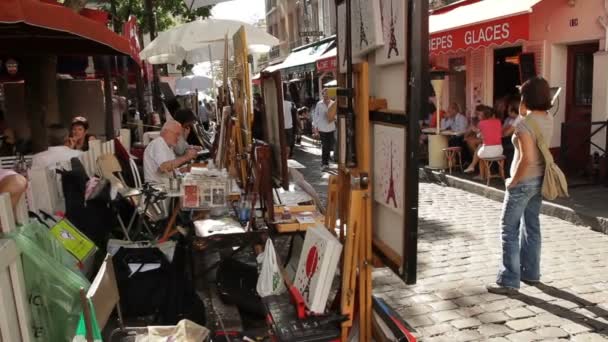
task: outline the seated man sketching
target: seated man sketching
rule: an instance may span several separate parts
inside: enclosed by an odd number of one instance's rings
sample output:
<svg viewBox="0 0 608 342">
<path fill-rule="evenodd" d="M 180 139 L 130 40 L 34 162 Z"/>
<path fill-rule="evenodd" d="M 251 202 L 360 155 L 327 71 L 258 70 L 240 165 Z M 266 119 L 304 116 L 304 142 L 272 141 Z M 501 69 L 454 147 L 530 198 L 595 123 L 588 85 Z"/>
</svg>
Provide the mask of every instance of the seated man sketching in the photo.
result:
<svg viewBox="0 0 608 342">
<path fill-rule="evenodd" d="M 189 148 L 183 156 L 177 158 L 173 149 L 177 144 L 179 139 L 183 132 L 183 129 L 179 122 L 172 120 L 168 120 L 163 126 L 161 130 L 160 136 L 153 140 L 145 149 L 143 162 L 144 166 L 144 177 L 146 182 L 155 183 L 164 183 L 164 180 L 170 178 L 172 172 L 185 163 L 197 157 L 197 151 Z"/>
</svg>

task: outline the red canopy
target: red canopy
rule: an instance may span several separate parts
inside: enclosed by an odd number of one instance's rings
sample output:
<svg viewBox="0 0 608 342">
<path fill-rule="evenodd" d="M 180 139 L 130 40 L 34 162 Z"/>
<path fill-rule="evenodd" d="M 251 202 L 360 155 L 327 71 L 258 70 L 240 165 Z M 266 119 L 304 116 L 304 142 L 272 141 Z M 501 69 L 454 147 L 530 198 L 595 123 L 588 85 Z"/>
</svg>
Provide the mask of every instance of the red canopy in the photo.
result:
<svg viewBox="0 0 608 342">
<path fill-rule="evenodd" d="M 120 55 L 130 55 L 130 49 L 129 42 L 124 38 L 116 34 L 100 23 L 85 17 L 65 7 L 41 2 L 37 0 L 0 0 L 0 53 L 20 55 L 43 54 L 57 54 L 61 55 L 80 54 L 95 55 L 99 54 Z"/>
</svg>

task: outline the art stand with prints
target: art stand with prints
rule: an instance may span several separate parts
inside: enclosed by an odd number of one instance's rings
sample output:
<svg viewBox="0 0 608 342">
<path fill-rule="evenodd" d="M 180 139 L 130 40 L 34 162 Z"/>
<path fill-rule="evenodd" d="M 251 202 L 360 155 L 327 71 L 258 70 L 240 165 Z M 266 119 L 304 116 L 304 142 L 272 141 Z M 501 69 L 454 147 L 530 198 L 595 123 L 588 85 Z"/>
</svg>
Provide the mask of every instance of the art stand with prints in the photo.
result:
<svg viewBox="0 0 608 342">
<path fill-rule="evenodd" d="M 373 131 L 374 181 L 374 201 L 382 205 L 400 215 L 403 215 L 404 172 L 405 168 L 403 159 L 405 152 L 403 142 L 405 138 L 405 131 L 404 127 L 394 126 L 375 123 L 372 130 Z"/>
<path fill-rule="evenodd" d="M 406 47 L 407 5 L 408 1 L 400 0 L 378 0 L 380 9 L 381 16 L 380 20 L 383 34 L 384 46 L 376 51 L 376 65 L 386 65 L 404 62 L 407 54 Z"/>
</svg>

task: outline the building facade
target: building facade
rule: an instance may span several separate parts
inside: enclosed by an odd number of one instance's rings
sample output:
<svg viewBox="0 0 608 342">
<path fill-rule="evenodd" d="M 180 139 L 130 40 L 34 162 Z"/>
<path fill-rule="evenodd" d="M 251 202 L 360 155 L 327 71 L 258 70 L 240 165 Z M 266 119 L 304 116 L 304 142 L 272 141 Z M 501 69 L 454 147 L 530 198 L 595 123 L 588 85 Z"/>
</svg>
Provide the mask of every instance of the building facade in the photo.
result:
<svg viewBox="0 0 608 342">
<path fill-rule="evenodd" d="M 265 5 L 267 32 L 276 37 L 280 40 L 280 44 L 272 48 L 269 54 L 269 61 L 272 65 L 285 59 L 293 49 L 308 44 L 312 43 L 321 39 L 335 34 L 335 6 L 333 0 L 266 0 Z"/>
<path fill-rule="evenodd" d="M 608 121 L 608 55 L 606 44 L 607 28 L 601 22 L 608 24 L 608 3 L 603 0 L 521 0 L 501 3 L 504 8 L 494 10 L 497 16 L 493 16 L 482 7 L 496 0 L 460 2 L 458 8 L 450 8 L 431 14 L 431 32 L 429 44 L 432 65 L 450 69 L 441 102 L 442 109 L 454 102 L 460 104 L 470 116 L 477 104 L 493 105 L 504 96 L 517 95 L 517 88 L 527 76 L 535 74 L 546 78 L 552 87 L 562 89 L 551 112 L 554 117 L 554 134 L 551 143 L 552 151 L 556 157 L 562 158 L 561 153 L 565 153 L 567 163 L 582 168 L 589 164 L 592 154 L 598 150 L 593 144 L 602 147 L 606 146 L 606 129 L 601 130 L 588 142 L 588 136 L 601 126 L 591 123 Z M 459 19 L 468 15 L 470 20 Z"/>
</svg>

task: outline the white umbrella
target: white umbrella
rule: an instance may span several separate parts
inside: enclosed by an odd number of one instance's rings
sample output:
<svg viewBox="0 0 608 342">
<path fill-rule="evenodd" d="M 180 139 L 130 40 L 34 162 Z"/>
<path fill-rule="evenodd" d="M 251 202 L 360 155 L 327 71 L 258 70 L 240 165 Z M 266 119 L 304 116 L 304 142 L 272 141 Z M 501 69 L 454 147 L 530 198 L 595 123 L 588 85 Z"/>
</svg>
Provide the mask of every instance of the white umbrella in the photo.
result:
<svg viewBox="0 0 608 342">
<path fill-rule="evenodd" d="M 213 5 L 224 2 L 230 1 L 232 0 L 183 0 L 186 5 L 189 9 L 196 9 L 202 7 Z"/>
<path fill-rule="evenodd" d="M 275 37 L 262 30 L 251 25 L 240 21 L 216 19 L 208 19 L 204 20 L 198 20 L 178 26 L 163 32 L 143 50 L 140 52 L 140 57 L 147 60 L 151 63 L 168 63 L 179 64 L 183 59 L 187 59 L 188 53 L 193 53 L 196 55 L 209 55 L 209 45 L 213 50 L 222 45 L 226 35 L 232 37 L 242 25 L 245 27 L 247 43 L 249 47 L 256 47 L 263 46 L 270 47 L 278 44 L 279 40 Z M 218 54 L 219 58 L 223 57 L 223 52 Z M 200 49 L 200 53 L 192 52 Z"/>
<path fill-rule="evenodd" d="M 191 75 L 180 78 L 176 80 L 175 87 L 177 95 L 185 95 L 196 92 L 196 90 L 201 91 L 205 91 L 213 86 L 213 82 L 211 78 L 205 76 L 195 75 Z"/>
</svg>

